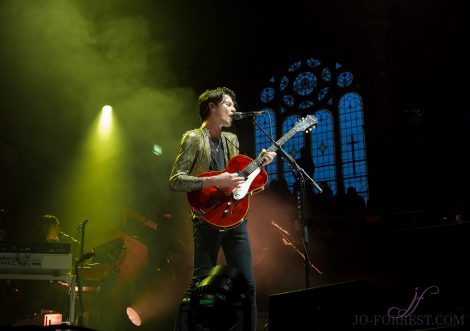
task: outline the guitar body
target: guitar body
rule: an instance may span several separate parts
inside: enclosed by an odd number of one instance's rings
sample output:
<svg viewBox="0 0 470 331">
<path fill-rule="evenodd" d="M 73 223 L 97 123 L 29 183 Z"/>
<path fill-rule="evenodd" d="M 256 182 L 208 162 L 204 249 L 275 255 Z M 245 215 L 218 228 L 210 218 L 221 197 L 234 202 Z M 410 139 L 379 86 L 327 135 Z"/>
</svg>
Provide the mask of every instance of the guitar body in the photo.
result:
<svg viewBox="0 0 470 331">
<path fill-rule="evenodd" d="M 247 179 L 245 183 L 246 187 L 241 194 L 237 189 L 231 189 L 213 186 L 190 192 L 187 193 L 187 198 L 192 210 L 199 218 L 203 219 L 210 224 L 218 228 L 226 229 L 234 227 L 241 223 L 247 214 L 249 207 L 249 196 L 254 193 L 263 190 L 268 180 L 268 176 L 265 170 L 260 167 L 258 171 L 252 173 Z M 232 158 L 228 163 L 227 167 L 223 171 L 205 172 L 197 177 L 208 177 L 217 175 L 224 172 L 232 173 L 241 172 L 246 166 L 250 164 L 253 160 L 247 156 L 241 154 Z"/>
<path fill-rule="evenodd" d="M 199 175 L 199 177 L 210 177 L 224 172 L 233 173 L 238 173 L 245 178 L 245 182 L 235 189 L 231 189 L 219 187 L 210 187 L 194 191 L 187 193 L 187 197 L 192 210 L 196 216 L 204 220 L 215 227 L 225 229 L 231 228 L 236 226 L 242 222 L 248 212 L 250 195 L 263 189 L 268 182 L 268 176 L 264 169 L 260 166 L 263 162 L 263 158 L 260 154 L 257 159 L 253 160 L 245 155 L 237 155 L 230 160 L 224 171 L 206 172 Z M 285 134 L 274 144 L 267 149 L 267 151 L 274 152 L 298 132 L 309 129 L 318 123 L 317 119 L 312 115 L 307 115 L 307 117 L 296 123 L 294 127 Z"/>
</svg>

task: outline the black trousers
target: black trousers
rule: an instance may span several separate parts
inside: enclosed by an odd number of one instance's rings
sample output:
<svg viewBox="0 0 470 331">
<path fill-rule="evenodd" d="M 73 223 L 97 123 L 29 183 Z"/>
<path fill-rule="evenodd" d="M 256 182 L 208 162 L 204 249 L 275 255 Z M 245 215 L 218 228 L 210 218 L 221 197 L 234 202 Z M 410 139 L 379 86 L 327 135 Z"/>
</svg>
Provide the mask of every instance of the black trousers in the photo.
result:
<svg viewBox="0 0 470 331">
<path fill-rule="evenodd" d="M 244 220 L 241 224 L 234 228 L 225 230 L 219 230 L 200 220 L 194 218 L 193 227 L 194 261 L 193 278 L 186 296 L 190 296 L 192 290 L 198 286 L 199 282 L 207 276 L 212 268 L 217 265 L 217 259 L 220 249 L 223 250 L 227 265 L 234 267 L 244 275 L 247 282 L 248 290 L 248 301 L 250 310 L 248 315 L 244 319 L 244 326 L 243 330 L 252 331 L 256 330 L 257 317 L 256 294 L 256 285 L 253 271 L 251 247 L 247 229 L 247 220 Z"/>
</svg>

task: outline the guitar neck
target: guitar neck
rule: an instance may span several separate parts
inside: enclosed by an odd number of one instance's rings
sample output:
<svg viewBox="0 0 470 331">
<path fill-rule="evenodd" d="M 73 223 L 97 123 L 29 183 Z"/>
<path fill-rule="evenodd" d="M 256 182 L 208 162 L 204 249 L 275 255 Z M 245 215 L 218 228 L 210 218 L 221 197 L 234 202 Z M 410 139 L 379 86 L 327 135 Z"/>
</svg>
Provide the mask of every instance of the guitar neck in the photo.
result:
<svg viewBox="0 0 470 331">
<path fill-rule="evenodd" d="M 265 151 L 269 152 L 274 152 L 276 151 L 298 132 L 298 131 L 295 126 L 292 129 L 285 134 Z M 254 171 L 259 167 L 261 166 L 264 160 L 263 157 L 260 157 L 260 156 L 255 159 L 241 171 L 242 174 L 246 177 L 247 177 Z"/>
</svg>

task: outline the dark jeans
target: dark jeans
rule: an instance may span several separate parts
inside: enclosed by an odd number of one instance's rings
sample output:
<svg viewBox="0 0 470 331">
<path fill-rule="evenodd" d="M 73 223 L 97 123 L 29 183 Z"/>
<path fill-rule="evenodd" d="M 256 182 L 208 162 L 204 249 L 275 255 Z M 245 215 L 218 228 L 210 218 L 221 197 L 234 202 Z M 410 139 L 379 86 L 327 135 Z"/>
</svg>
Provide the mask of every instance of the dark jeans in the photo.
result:
<svg viewBox="0 0 470 331">
<path fill-rule="evenodd" d="M 196 288 L 199 282 L 207 276 L 212 268 L 216 266 L 218 254 L 222 247 L 227 265 L 234 267 L 244 275 L 246 279 L 248 287 L 248 301 L 250 305 L 250 316 L 246 316 L 244 330 L 250 331 L 255 331 L 257 319 L 256 294 L 256 286 L 253 272 L 251 247 L 247 230 L 247 222 L 246 220 L 236 227 L 228 230 L 219 230 L 203 222 L 196 219 L 193 222 L 194 263 L 193 277 L 190 289 Z"/>
</svg>

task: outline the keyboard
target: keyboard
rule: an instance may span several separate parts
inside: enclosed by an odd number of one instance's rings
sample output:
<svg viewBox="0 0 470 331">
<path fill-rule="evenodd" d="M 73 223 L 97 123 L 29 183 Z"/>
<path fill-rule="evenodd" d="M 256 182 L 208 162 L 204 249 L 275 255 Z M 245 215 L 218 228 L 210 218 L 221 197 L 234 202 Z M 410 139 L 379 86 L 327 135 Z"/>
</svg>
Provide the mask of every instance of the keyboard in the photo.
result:
<svg viewBox="0 0 470 331">
<path fill-rule="evenodd" d="M 59 254 L 69 254 L 71 251 L 71 243 L 55 242 L 0 242 L 0 252 L 6 252 L 15 253 L 19 252 L 26 253 L 36 253 Z"/>
<path fill-rule="evenodd" d="M 0 273 L 27 274 L 39 274 L 62 275 L 70 273 L 72 268 L 72 261 L 73 259 L 71 254 L 59 254 L 37 253 L 11 252 L 0 252 Z"/>
</svg>

